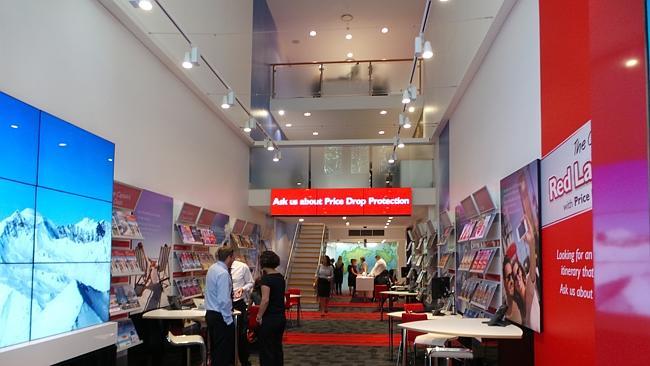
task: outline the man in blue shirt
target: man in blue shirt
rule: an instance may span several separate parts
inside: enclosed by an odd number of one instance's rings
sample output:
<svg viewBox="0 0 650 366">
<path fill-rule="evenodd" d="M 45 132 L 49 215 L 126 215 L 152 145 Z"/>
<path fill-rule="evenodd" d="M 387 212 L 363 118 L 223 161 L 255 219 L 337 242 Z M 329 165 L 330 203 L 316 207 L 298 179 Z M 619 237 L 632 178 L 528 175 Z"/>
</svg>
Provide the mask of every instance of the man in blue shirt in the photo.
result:
<svg viewBox="0 0 650 366">
<path fill-rule="evenodd" d="M 230 268 L 234 260 L 233 248 L 224 246 L 219 249 L 217 253 L 218 261 L 209 268 L 207 275 L 205 297 L 206 318 L 210 340 L 210 344 L 211 366 L 231 366 L 234 362 L 234 350 L 235 330 L 232 312 L 233 307 L 232 298 L 232 282 L 230 272 Z"/>
</svg>

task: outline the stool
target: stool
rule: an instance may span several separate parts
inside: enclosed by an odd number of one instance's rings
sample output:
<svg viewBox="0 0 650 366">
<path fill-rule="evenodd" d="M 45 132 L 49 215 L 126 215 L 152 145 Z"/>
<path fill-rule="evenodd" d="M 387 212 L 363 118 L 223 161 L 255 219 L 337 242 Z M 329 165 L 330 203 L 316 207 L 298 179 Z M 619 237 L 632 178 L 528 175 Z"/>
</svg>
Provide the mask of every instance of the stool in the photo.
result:
<svg viewBox="0 0 650 366">
<path fill-rule="evenodd" d="M 206 365 L 206 348 L 205 343 L 202 336 L 198 335 L 183 335 L 177 336 L 168 331 L 167 340 L 172 346 L 187 347 L 186 354 L 186 365 L 191 366 L 190 353 L 190 346 L 200 346 L 201 354 L 201 366 Z"/>
<path fill-rule="evenodd" d="M 414 349 L 419 345 L 430 347 L 436 346 L 439 347 L 444 347 L 447 341 L 451 341 L 457 339 L 457 337 L 441 335 L 439 334 L 428 333 L 421 335 L 417 336 L 414 340 Z M 428 352 L 425 352 L 425 365 L 428 358 Z"/>
<path fill-rule="evenodd" d="M 443 347 L 435 346 L 437 347 L 427 348 L 426 352 L 427 354 L 428 366 L 432 366 L 432 358 L 446 358 L 447 360 L 452 359 L 473 359 L 473 355 L 472 350 L 464 348 L 457 348 Z"/>
</svg>

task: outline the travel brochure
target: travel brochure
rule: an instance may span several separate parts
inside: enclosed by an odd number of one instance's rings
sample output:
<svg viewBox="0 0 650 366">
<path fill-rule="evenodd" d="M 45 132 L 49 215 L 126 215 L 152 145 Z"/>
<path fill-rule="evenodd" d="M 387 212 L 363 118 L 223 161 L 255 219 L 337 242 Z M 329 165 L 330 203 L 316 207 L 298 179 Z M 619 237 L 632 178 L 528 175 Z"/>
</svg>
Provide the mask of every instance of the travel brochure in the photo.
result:
<svg viewBox="0 0 650 366">
<path fill-rule="evenodd" d="M 112 235 L 115 237 L 121 237 L 137 239 L 141 239 L 143 238 L 137 222 L 136 216 L 130 213 L 120 210 L 114 210 L 112 214 Z"/>
<path fill-rule="evenodd" d="M 477 286 L 478 286 L 479 280 L 475 278 L 469 278 L 468 280 L 464 281 L 461 290 L 459 294 L 459 298 L 466 301 L 470 301 Z"/>
<path fill-rule="evenodd" d="M 212 229 L 208 228 L 201 228 L 196 226 L 184 224 L 177 224 L 177 228 L 179 236 L 184 244 L 194 244 L 217 245 L 217 240 L 216 235 Z"/>
<path fill-rule="evenodd" d="M 140 344 L 140 340 L 134 325 L 131 319 L 120 319 L 117 323 L 118 327 L 117 344 L 118 349 L 125 349 L 131 346 L 135 345 Z"/>
<path fill-rule="evenodd" d="M 469 308 L 467 308 L 463 314 L 463 317 L 466 318 L 477 318 L 481 317 L 481 314 L 482 312 L 475 309 Z"/>
<path fill-rule="evenodd" d="M 183 279 L 178 279 L 174 281 L 179 294 L 184 298 L 199 296 L 203 294 L 204 286 L 201 281 L 197 278 L 187 278 Z"/>
<path fill-rule="evenodd" d="M 489 248 L 483 248 L 478 250 L 472 263 L 470 267 L 470 272 L 477 273 L 485 273 L 488 269 L 490 265 L 496 251 L 496 248 L 493 247 Z"/>
<path fill-rule="evenodd" d="M 177 261 L 182 272 L 205 270 L 209 269 L 210 266 L 215 263 L 215 259 L 213 255 L 207 252 L 197 252 L 179 251 L 175 251 L 174 255 Z"/>
<path fill-rule="evenodd" d="M 497 289 L 499 285 L 499 283 L 491 281 L 481 281 L 476 288 L 473 295 L 471 299 L 472 304 L 486 310 L 491 306 L 492 300 Z"/>
<path fill-rule="evenodd" d="M 231 235 L 231 244 L 239 248 L 246 248 L 250 249 L 254 248 L 254 244 L 250 238 L 250 237 L 244 235 L 232 234 Z"/>
<path fill-rule="evenodd" d="M 130 284 L 115 284 L 111 286 L 109 300 L 109 313 L 113 314 L 113 313 L 136 309 L 141 308 L 138 298 L 132 285 Z"/>
<path fill-rule="evenodd" d="M 111 268 L 111 272 L 112 276 L 126 276 L 143 274 L 143 271 L 139 268 L 136 256 L 135 251 L 130 249 L 112 249 Z"/>
<path fill-rule="evenodd" d="M 476 250 L 468 250 L 463 256 L 461 260 L 460 267 L 459 265 L 458 270 L 463 271 L 467 271 L 471 268 L 470 267 L 474 260 L 474 258 L 477 252 Z"/>
<path fill-rule="evenodd" d="M 454 253 L 447 253 L 443 255 L 442 255 L 438 264 L 438 268 L 445 268 L 449 262 L 449 261 L 454 255 Z"/>
<path fill-rule="evenodd" d="M 481 218 L 477 219 L 475 227 L 473 232 L 469 238 L 469 240 L 479 240 L 484 239 L 487 235 L 489 231 L 491 222 L 493 216 L 492 214 L 488 214 Z"/>
</svg>

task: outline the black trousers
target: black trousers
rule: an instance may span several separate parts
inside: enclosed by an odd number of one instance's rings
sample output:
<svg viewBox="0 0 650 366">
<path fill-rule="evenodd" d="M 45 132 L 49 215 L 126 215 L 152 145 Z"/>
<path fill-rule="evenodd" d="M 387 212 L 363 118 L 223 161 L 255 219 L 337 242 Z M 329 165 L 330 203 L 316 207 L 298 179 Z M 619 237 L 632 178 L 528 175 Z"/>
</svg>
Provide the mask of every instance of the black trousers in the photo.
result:
<svg viewBox="0 0 650 366">
<path fill-rule="evenodd" d="M 263 317 L 261 327 L 260 325 L 258 336 L 259 350 L 260 366 L 283 366 L 283 354 L 282 339 L 286 324 L 286 320 L 282 315 L 277 317 Z"/>
<path fill-rule="evenodd" d="M 235 333 L 234 320 L 231 324 L 227 325 L 222 316 L 221 313 L 208 310 L 206 313 L 206 318 L 208 329 L 208 334 L 210 338 L 210 350 L 211 366 L 229 366 L 234 364 L 234 349 Z"/>
<path fill-rule="evenodd" d="M 233 302 L 233 308 L 241 312 L 238 321 L 238 352 L 239 360 L 242 366 L 246 366 L 250 365 L 249 358 L 249 352 L 247 334 L 248 316 L 247 311 L 247 307 L 244 299 Z"/>
</svg>

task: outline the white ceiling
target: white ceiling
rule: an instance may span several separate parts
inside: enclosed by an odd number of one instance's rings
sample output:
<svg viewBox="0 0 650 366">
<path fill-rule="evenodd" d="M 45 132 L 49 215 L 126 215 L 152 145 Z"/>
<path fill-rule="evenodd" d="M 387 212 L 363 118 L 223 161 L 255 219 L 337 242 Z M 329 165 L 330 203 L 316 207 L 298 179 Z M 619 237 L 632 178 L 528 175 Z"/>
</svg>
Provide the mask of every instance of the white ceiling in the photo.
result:
<svg viewBox="0 0 650 366">
<path fill-rule="evenodd" d="M 355 59 L 407 58 L 412 57 L 413 38 L 417 35 L 425 3 L 423 0 L 267 0 L 277 28 L 282 62 L 301 62 L 345 60 L 347 52 L 353 52 Z M 354 18 L 348 23 L 341 21 L 342 14 L 351 14 Z M 310 30 L 317 30 L 317 37 L 309 37 Z M 389 32 L 383 35 L 380 31 L 384 26 L 389 28 Z M 344 39 L 348 32 L 354 37 L 350 40 Z M 349 31 L 345 28 L 349 25 Z"/>
</svg>

